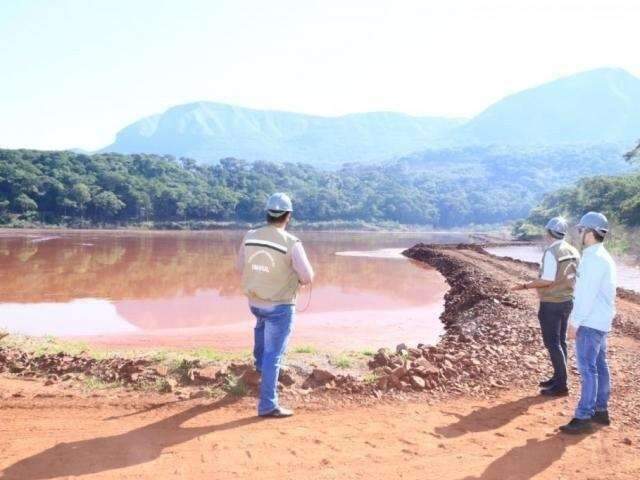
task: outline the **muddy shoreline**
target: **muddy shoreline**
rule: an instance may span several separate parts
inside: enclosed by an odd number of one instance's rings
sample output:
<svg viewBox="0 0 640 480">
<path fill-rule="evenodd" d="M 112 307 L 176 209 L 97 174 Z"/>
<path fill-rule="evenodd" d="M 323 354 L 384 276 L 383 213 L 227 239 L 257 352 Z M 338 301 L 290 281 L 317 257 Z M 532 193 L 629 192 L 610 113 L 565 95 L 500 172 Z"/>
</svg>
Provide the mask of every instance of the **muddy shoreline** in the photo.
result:
<svg viewBox="0 0 640 480">
<path fill-rule="evenodd" d="M 503 389 L 519 388 L 535 388 L 540 378 L 548 374 L 549 366 L 536 323 L 535 302 L 509 290 L 510 282 L 493 277 L 489 271 L 490 263 L 471 261 L 464 255 L 474 255 L 503 269 L 521 268 L 509 275 L 534 275 L 534 265 L 491 256 L 479 245 L 433 245 L 419 244 L 403 252 L 407 257 L 434 267 L 445 277 L 450 288 L 445 297 L 445 307 L 441 318 L 445 326 L 445 333 L 437 345 L 398 346 L 395 350 L 380 349 L 361 372 L 350 374 L 318 364 L 311 358 L 301 357 L 284 369 L 280 379 L 283 393 L 290 398 L 332 395 L 366 398 L 417 395 L 444 397 L 452 395 L 493 396 Z M 90 377 L 135 391 L 154 390 L 163 393 L 172 393 L 181 398 L 203 397 L 227 391 L 254 395 L 260 378 L 249 363 L 186 361 L 169 367 L 145 358 L 122 358 L 94 359 L 85 355 L 49 354 L 39 355 L 8 348 L 0 344 L 0 371 L 18 377 L 38 379 L 50 385 L 77 382 Z M 631 334 L 638 325 L 618 319 L 618 325 L 628 325 L 622 330 Z"/>
<path fill-rule="evenodd" d="M 445 308 L 441 318 L 447 331 L 437 345 L 398 346 L 397 350 L 380 349 L 369 363 L 370 372 L 363 371 L 360 375 L 347 375 L 336 369 L 315 368 L 303 359 L 283 372 L 281 383 L 285 390 L 352 393 L 381 396 L 387 393 L 430 391 L 439 395 L 467 393 L 484 394 L 519 380 L 523 371 L 514 363 L 508 370 L 500 360 L 503 356 L 526 357 L 531 368 L 537 368 L 536 352 L 540 352 L 536 331 L 526 325 L 520 314 L 523 308 L 517 297 L 507 291 L 505 287 L 488 279 L 481 270 L 451 258 L 446 252 L 452 248 L 482 250 L 479 246 L 465 244 L 453 247 L 418 245 L 406 251 L 405 256 L 432 265 L 445 277 L 451 288 L 445 296 Z M 85 355 L 51 354 L 37 355 L 0 346 L 0 370 L 22 377 L 42 379 L 48 384 L 78 380 L 88 377 L 134 389 L 154 388 L 161 392 L 176 392 L 180 395 L 202 395 L 203 389 L 224 388 L 238 379 L 251 391 L 258 385 L 259 378 L 248 363 L 215 363 L 192 360 L 168 367 L 144 358 L 114 358 L 97 360 Z M 496 319 L 509 319 L 508 328 L 501 328 Z"/>
</svg>

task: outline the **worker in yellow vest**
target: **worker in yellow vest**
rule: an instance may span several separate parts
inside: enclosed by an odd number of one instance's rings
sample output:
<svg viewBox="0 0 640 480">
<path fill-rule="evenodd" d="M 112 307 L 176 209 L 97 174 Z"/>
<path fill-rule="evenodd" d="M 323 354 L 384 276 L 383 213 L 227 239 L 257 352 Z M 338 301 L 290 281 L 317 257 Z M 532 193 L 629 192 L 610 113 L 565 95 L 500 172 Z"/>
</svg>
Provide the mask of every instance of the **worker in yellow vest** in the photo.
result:
<svg viewBox="0 0 640 480">
<path fill-rule="evenodd" d="M 300 240 L 286 231 L 293 211 L 291 198 L 284 193 L 275 193 L 268 200 L 266 206 L 266 226 L 248 232 L 243 239 L 238 256 L 238 267 L 242 274 L 242 288 L 249 301 L 250 310 L 256 318 L 256 325 L 254 331 L 254 358 L 256 370 L 261 373 L 260 396 L 258 407 L 258 416 L 281 418 L 293 415 L 293 411 L 279 405 L 277 392 L 278 378 L 282 358 L 285 352 L 295 316 L 295 302 L 300 285 L 310 284 L 313 280 L 314 273 Z"/>
<path fill-rule="evenodd" d="M 537 289 L 540 300 L 540 305 L 538 315 L 544 344 L 548 351 L 554 372 L 550 379 L 540 382 L 541 394 L 547 396 L 568 396 L 567 375 L 567 337 L 568 319 L 573 307 L 573 298 L 577 267 L 580 259 L 580 253 L 570 244 L 565 239 L 568 229 L 567 221 L 561 217 L 554 217 L 548 221 L 546 226 L 547 240 L 548 245 L 544 252 L 539 272 L 538 279 L 515 287 L 514 290 L 527 289 Z"/>
</svg>

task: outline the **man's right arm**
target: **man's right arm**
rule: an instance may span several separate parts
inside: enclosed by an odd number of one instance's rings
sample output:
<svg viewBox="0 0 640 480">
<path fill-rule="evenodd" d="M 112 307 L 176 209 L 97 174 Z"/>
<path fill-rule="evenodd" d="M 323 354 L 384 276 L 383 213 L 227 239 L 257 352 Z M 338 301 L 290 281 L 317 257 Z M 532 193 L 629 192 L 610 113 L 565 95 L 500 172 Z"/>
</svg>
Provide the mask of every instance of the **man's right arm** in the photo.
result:
<svg viewBox="0 0 640 480">
<path fill-rule="evenodd" d="M 301 284 L 306 285 L 312 283 L 315 276 L 315 273 L 308 259 L 301 242 L 296 242 L 292 251 L 292 266 L 298 277 Z"/>
<path fill-rule="evenodd" d="M 546 288 L 553 284 L 554 282 L 557 270 L 557 264 L 554 256 L 547 251 L 546 251 L 542 259 L 542 273 L 541 277 L 532 281 L 523 283 L 512 287 L 514 291 L 530 289 L 541 289 Z"/>
</svg>

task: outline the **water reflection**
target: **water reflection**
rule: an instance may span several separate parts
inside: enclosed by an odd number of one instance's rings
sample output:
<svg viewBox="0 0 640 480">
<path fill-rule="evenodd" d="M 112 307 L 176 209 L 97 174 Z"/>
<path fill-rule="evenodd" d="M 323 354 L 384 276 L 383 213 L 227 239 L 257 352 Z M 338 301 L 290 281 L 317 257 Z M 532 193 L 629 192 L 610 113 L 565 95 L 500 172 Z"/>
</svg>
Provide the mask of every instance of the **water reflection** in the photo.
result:
<svg viewBox="0 0 640 480">
<path fill-rule="evenodd" d="M 235 252 L 242 236 L 242 232 L 95 232 L 30 233 L 4 231 L 0 236 L 0 325 L 32 334 L 79 335 L 111 335 L 96 341 L 132 344 L 155 342 L 205 343 L 220 347 L 238 348 L 249 346 L 251 321 L 234 267 Z M 417 266 L 399 255 L 399 250 L 419 242 L 457 242 L 466 240 L 465 235 L 390 234 L 346 233 L 301 233 L 317 274 L 309 308 L 299 316 L 296 338 L 301 342 L 325 342 L 339 347 L 343 344 L 375 346 L 400 341 L 435 341 L 441 329 L 438 319 L 446 286 L 442 277 L 434 271 Z M 302 291 L 299 304 L 303 307 L 309 300 L 307 291 Z M 147 336 L 128 335 L 139 330 Z M 372 255 L 361 252 L 381 250 Z M 114 332 L 128 334 L 113 337 Z"/>
<path fill-rule="evenodd" d="M 109 301 L 97 299 L 81 299 L 62 303 L 8 303 L 0 304 L 0 328 L 16 333 L 27 335 L 39 335 L 48 334 L 58 336 L 107 334 L 129 332 L 139 330 L 119 314 L 115 306 Z"/>
</svg>

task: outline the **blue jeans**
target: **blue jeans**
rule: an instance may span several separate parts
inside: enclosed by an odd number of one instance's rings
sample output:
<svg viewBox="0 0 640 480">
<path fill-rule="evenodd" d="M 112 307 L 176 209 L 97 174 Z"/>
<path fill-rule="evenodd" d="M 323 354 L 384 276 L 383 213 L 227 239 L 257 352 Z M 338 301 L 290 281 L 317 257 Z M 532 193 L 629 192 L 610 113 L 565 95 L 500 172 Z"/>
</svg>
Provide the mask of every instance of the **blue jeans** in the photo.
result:
<svg viewBox="0 0 640 480">
<path fill-rule="evenodd" d="M 289 339 L 295 314 L 295 306 L 282 304 L 269 309 L 250 307 L 257 321 L 254 331 L 254 357 L 256 370 L 261 372 L 260 396 L 258 407 L 258 414 L 260 415 L 268 413 L 278 408 L 278 395 L 277 391 L 279 371 L 281 366 L 281 361 Z"/>
<path fill-rule="evenodd" d="M 581 397 L 575 412 L 575 418 L 582 419 L 590 419 L 596 411 L 607 411 L 610 392 L 610 375 L 606 357 L 607 351 L 607 332 L 583 326 L 578 329 L 576 337 L 576 354 L 578 366 L 581 377 Z"/>
</svg>

